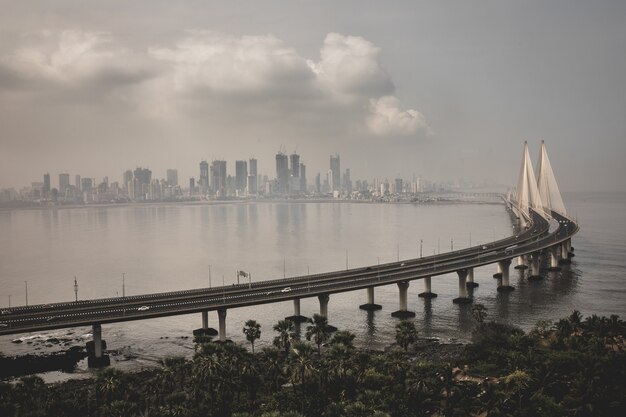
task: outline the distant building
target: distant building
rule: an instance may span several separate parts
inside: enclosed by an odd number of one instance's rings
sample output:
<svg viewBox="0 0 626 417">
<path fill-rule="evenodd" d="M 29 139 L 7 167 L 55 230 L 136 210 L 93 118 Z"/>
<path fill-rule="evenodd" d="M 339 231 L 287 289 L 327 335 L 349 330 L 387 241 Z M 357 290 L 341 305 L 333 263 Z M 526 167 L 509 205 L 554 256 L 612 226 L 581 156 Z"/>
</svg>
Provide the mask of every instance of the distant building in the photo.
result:
<svg viewBox="0 0 626 417">
<path fill-rule="evenodd" d="M 211 165 L 211 189 L 214 194 L 218 197 L 226 197 L 227 183 L 226 185 L 227 177 L 227 168 L 226 161 L 220 160 L 214 160 Z"/>
<path fill-rule="evenodd" d="M 167 181 L 168 185 L 174 187 L 178 186 L 178 171 L 175 169 L 167 169 L 166 173 Z"/>
<path fill-rule="evenodd" d="M 299 176 L 300 184 L 300 190 L 302 193 L 306 193 L 307 191 L 306 167 L 306 165 L 302 163 L 300 163 L 300 178 Z"/>
<path fill-rule="evenodd" d="M 63 174 L 59 174 L 59 191 L 61 196 L 64 198 L 70 186 L 70 178 L 69 174 L 65 173 L 61 173 Z"/>
<path fill-rule="evenodd" d="M 195 195 L 195 180 L 194 178 L 190 178 L 189 181 L 189 194 L 190 196 Z"/>
<path fill-rule="evenodd" d="M 320 194 L 322 192 L 321 175 L 319 172 L 316 176 L 315 181 L 315 190 L 317 194 Z"/>
<path fill-rule="evenodd" d="M 209 190 L 209 166 L 207 162 L 205 161 L 201 161 L 200 164 L 200 170 L 199 185 L 201 194 L 204 195 L 208 194 Z"/>
<path fill-rule="evenodd" d="M 341 186 L 340 177 L 341 173 L 340 166 L 340 158 L 338 154 L 333 155 L 335 156 L 330 155 L 330 169 L 332 176 L 332 180 L 329 179 L 329 185 L 332 191 L 340 190 Z"/>
<path fill-rule="evenodd" d="M 48 173 L 44 174 L 43 189 L 42 187 L 43 198 L 49 198 L 50 196 L 51 185 L 50 182 L 50 175 L 51 174 Z"/>
<path fill-rule="evenodd" d="M 235 188 L 239 194 L 244 193 L 246 189 L 247 183 L 248 174 L 247 161 L 243 160 L 237 160 L 235 163 Z"/>
<path fill-rule="evenodd" d="M 288 192 L 289 176 L 288 159 L 287 155 L 281 152 L 276 155 L 276 171 L 277 189 L 271 190 L 275 193 L 286 195 Z"/>
<path fill-rule="evenodd" d="M 294 153 L 289 156 L 290 162 L 290 168 L 291 176 L 295 177 L 299 177 L 300 175 L 300 157 L 298 154 Z"/>
<path fill-rule="evenodd" d="M 139 200 L 146 200 L 150 191 L 151 177 L 152 172 L 148 169 L 139 167 L 134 170 L 134 193 L 129 197 Z"/>
</svg>

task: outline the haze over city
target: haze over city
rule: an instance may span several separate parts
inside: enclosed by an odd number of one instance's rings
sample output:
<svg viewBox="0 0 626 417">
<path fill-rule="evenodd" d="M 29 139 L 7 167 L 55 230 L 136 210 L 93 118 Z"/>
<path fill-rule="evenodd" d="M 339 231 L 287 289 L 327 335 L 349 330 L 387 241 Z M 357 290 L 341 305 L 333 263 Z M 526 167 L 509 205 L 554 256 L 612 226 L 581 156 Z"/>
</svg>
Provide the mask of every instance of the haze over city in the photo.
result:
<svg viewBox="0 0 626 417">
<path fill-rule="evenodd" d="M 625 190 L 626 128 L 623 115 L 626 108 L 626 31 L 623 26 L 626 9 L 624 2 L 447 2 L 395 2 L 391 5 L 374 2 L 298 2 L 276 1 L 224 3 L 214 2 L 157 3 L 151 2 L 2 2 L 0 20 L 0 187 L 19 187 L 41 180 L 42 173 L 73 173 L 119 181 L 124 170 L 143 165 L 162 178 L 169 167 L 178 169 L 181 183 L 198 176 L 199 160 L 243 160 L 254 157 L 271 165 L 258 170 L 271 176 L 274 156 L 280 148 L 304 155 L 310 177 L 328 170 L 328 155 L 337 152 L 356 178 L 411 178 L 414 174 L 437 180 L 461 178 L 477 182 L 495 178 L 506 185 L 515 182 L 522 141 L 527 140 L 535 154 L 541 139 L 547 142 L 562 190 Z M 228 174 L 235 174 L 231 161 Z"/>
</svg>

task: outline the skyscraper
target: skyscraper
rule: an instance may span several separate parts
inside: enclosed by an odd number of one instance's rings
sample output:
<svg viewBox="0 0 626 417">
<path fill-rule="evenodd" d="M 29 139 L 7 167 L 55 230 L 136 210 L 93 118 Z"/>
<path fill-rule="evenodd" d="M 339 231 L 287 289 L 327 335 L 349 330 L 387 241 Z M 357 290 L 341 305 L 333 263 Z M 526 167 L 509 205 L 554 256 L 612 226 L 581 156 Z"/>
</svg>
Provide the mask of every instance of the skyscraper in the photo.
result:
<svg viewBox="0 0 626 417">
<path fill-rule="evenodd" d="M 249 194 L 257 194 L 258 190 L 258 180 L 257 161 L 254 157 L 249 160 L 249 169 L 248 184 L 247 186 Z"/>
<path fill-rule="evenodd" d="M 50 182 L 50 175 L 51 174 L 47 173 L 45 174 L 44 175 L 44 179 L 42 191 L 43 191 L 43 197 L 45 198 L 49 198 L 50 194 L 51 187 Z"/>
<path fill-rule="evenodd" d="M 330 155 L 330 169 L 332 172 L 332 181 L 328 181 L 332 191 L 336 191 L 341 189 L 341 185 L 340 178 L 341 174 L 340 167 L 340 158 L 338 154 L 333 155 L 335 156 Z"/>
<path fill-rule="evenodd" d="M 81 176 L 79 175 L 75 175 L 75 185 L 78 190 L 82 190 L 81 185 Z"/>
<path fill-rule="evenodd" d="M 248 173 L 247 165 L 247 161 L 243 160 L 237 160 L 235 163 L 235 187 L 238 192 L 243 193 L 246 189 Z"/>
<path fill-rule="evenodd" d="M 167 181 L 168 185 L 173 187 L 178 186 L 178 173 L 176 169 L 169 169 L 166 171 Z"/>
<path fill-rule="evenodd" d="M 149 193 L 151 181 L 151 171 L 148 169 L 139 167 L 134 170 L 134 196 L 129 197 L 134 198 L 140 200 L 145 200 Z"/>
<path fill-rule="evenodd" d="M 306 169 L 306 164 L 300 163 L 300 192 L 302 193 L 306 193 L 307 191 Z"/>
<path fill-rule="evenodd" d="M 61 173 L 63 174 L 59 174 L 59 187 L 60 195 L 64 197 L 66 193 L 70 186 L 70 179 L 69 174 L 65 173 Z"/>
<path fill-rule="evenodd" d="M 294 153 L 290 155 L 290 164 L 291 176 L 294 177 L 299 177 L 300 175 L 300 157 L 298 154 Z"/>
<path fill-rule="evenodd" d="M 227 170 L 226 161 L 220 160 L 214 160 L 211 165 L 211 188 L 213 193 L 218 197 L 226 197 L 226 179 L 227 175 L 226 172 Z"/>
<path fill-rule="evenodd" d="M 286 154 L 279 152 L 276 156 L 276 170 L 277 188 L 276 192 L 280 194 L 287 194 L 288 190 L 289 177 L 288 158 Z"/>
<path fill-rule="evenodd" d="M 203 160 L 203 161 L 200 162 L 200 173 L 199 184 L 201 192 L 201 194 L 205 195 L 208 193 L 209 187 L 209 166 L 207 162 Z"/>
</svg>

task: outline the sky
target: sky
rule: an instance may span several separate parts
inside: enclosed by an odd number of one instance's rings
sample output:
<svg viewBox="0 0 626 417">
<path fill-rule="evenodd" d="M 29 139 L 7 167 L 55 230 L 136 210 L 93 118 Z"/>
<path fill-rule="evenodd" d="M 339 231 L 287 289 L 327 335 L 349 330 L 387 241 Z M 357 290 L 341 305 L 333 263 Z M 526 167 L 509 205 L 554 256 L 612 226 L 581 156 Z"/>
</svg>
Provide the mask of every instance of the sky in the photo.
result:
<svg viewBox="0 0 626 417">
<path fill-rule="evenodd" d="M 351 168 L 352 178 L 412 178 L 413 174 L 436 180 L 465 179 L 480 183 L 515 185 L 525 139 L 535 160 L 544 139 L 561 191 L 626 191 L 626 1 L 338 1 L 267 0 L 219 2 L 209 1 L 0 1 L 0 187 L 19 187 L 41 180 L 47 171 L 56 187 L 59 173 L 120 181 L 124 170 L 140 166 L 150 168 L 156 178 L 164 178 L 168 168 L 178 168 L 180 181 L 185 185 L 190 177 L 198 177 L 200 160 L 226 159 L 232 175 L 236 159 L 258 158 L 260 173 L 274 178 L 276 151 L 299 152 L 310 180 L 329 169 L 329 154 L 340 153 L 342 169 Z"/>
</svg>

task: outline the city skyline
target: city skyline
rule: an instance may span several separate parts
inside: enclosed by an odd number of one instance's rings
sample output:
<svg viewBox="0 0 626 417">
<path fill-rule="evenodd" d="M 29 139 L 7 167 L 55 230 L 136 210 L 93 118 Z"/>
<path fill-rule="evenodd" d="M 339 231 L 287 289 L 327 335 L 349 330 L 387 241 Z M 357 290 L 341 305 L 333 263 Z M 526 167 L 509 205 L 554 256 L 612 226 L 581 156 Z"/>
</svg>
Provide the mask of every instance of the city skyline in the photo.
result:
<svg viewBox="0 0 626 417">
<path fill-rule="evenodd" d="M 280 146 L 307 156 L 308 167 L 324 167 L 329 152 L 351 156 L 351 171 L 378 177 L 406 178 L 415 173 L 437 180 L 463 177 L 478 183 L 497 175 L 505 184 L 515 180 L 516 148 L 526 139 L 535 147 L 543 138 L 555 152 L 553 159 L 564 190 L 625 190 L 626 127 L 622 118 L 626 102 L 626 59 L 623 52 L 626 3 L 607 0 L 592 4 L 580 1 L 491 4 L 400 2 L 389 5 L 355 2 L 245 2 L 230 4 L 209 1 L 186 8 L 171 3 L 115 2 L 115 7 L 65 0 L 54 2 L 5 3 L 0 21 L 0 187 L 13 187 L 34 181 L 33 165 L 54 172 L 80 172 L 98 178 L 135 166 L 147 166 L 159 173 L 175 165 L 181 178 L 195 177 L 197 160 L 272 159 Z"/>
</svg>

